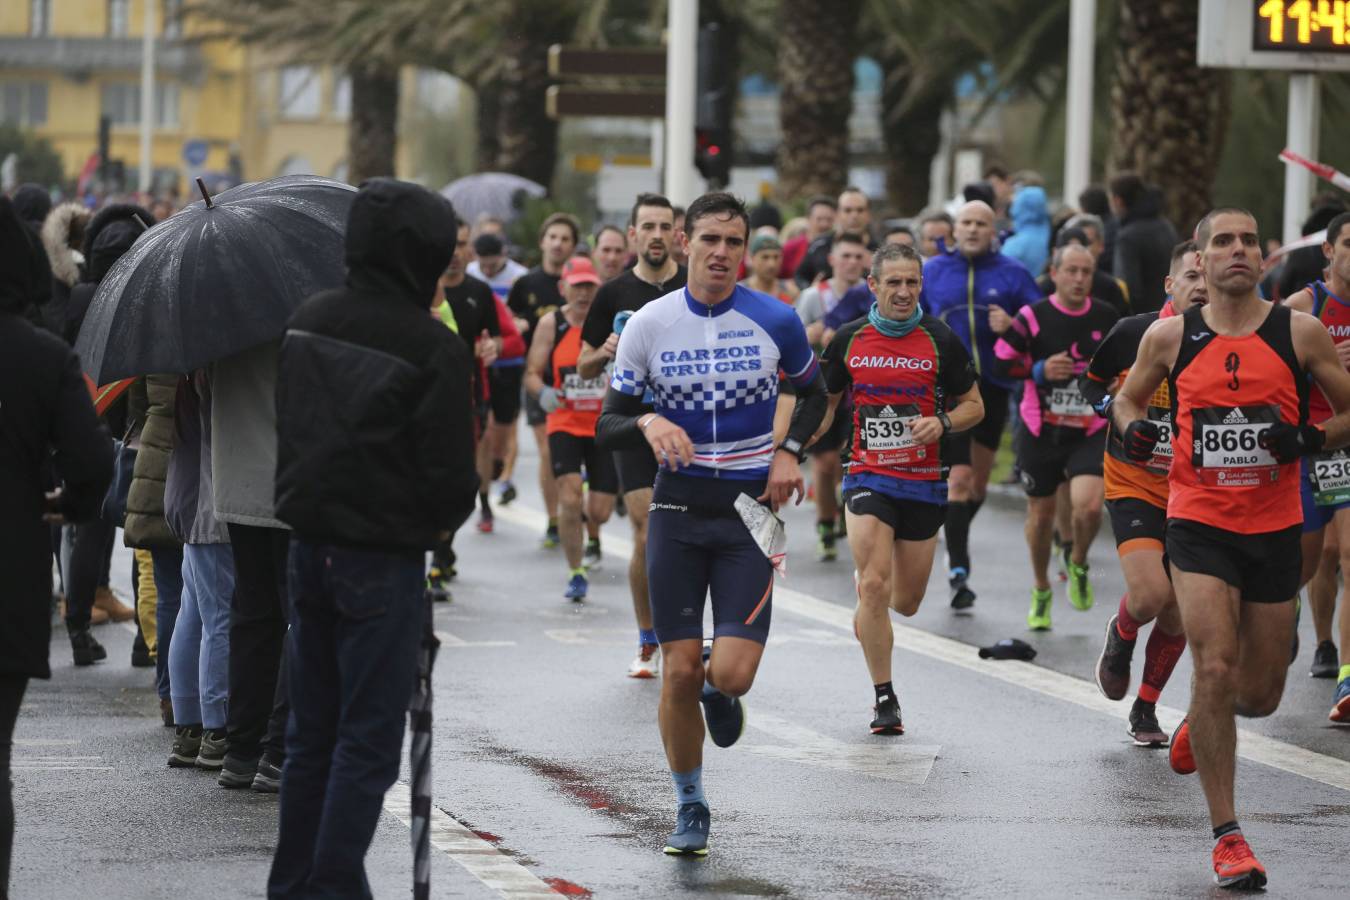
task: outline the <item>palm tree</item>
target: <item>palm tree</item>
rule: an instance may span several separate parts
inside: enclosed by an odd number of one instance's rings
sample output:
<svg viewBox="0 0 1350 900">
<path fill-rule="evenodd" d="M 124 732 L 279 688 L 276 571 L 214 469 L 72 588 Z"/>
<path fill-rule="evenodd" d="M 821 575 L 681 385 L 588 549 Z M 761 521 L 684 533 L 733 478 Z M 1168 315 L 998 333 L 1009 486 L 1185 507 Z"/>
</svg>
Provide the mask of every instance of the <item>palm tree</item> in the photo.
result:
<svg viewBox="0 0 1350 900">
<path fill-rule="evenodd" d="M 783 197 L 796 198 L 818 193 L 837 194 L 848 181 L 848 121 L 852 110 L 853 68 L 857 50 L 856 29 L 863 0 L 782 0 L 778 21 L 780 25 L 778 64 L 782 137 L 777 156 L 779 184 Z"/>
</svg>

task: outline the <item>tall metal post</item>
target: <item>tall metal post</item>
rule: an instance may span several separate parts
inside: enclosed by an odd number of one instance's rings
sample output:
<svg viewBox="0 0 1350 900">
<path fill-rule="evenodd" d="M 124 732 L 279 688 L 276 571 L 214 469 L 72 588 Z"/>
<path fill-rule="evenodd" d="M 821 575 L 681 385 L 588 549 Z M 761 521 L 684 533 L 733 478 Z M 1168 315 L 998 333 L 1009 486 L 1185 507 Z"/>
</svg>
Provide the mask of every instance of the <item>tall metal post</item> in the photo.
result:
<svg viewBox="0 0 1350 900">
<path fill-rule="evenodd" d="M 698 0 L 668 0 L 664 185 L 665 193 L 675 205 L 686 205 L 698 195 L 697 174 L 694 163 L 695 117 L 695 77 L 697 62 Z"/>
<path fill-rule="evenodd" d="M 140 192 L 148 194 L 152 188 L 153 173 L 152 156 L 152 141 L 154 122 L 154 98 L 156 0 L 142 0 L 142 20 L 143 24 L 142 47 L 139 146 L 139 173 L 138 188 Z"/>
<path fill-rule="evenodd" d="M 1093 121 L 1095 27 L 1097 0 L 1072 0 L 1070 10 L 1066 122 L 1065 137 L 1064 202 L 1073 206 L 1079 194 L 1090 183 Z"/>
<path fill-rule="evenodd" d="M 1318 75 L 1313 73 L 1296 72 L 1290 74 L 1289 85 L 1287 130 L 1286 144 L 1290 150 L 1308 159 L 1317 159 L 1320 110 L 1320 100 Z M 1302 221 L 1306 218 L 1314 184 L 1314 174 L 1301 166 L 1286 164 L 1282 238 L 1285 244 L 1300 237 Z"/>
</svg>

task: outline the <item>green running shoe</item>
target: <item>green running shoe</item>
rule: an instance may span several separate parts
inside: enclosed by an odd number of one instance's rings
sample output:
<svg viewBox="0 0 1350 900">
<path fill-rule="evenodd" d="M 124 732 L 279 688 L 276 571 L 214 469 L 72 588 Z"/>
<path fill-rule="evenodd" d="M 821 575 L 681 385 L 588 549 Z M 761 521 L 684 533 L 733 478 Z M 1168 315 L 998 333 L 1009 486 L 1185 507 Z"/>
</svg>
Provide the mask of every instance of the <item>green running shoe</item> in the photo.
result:
<svg viewBox="0 0 1350 900">
<path fill-rule="evenodd" d="M 1089 566 L 1086 564 L 1080 565 L 1069 560 L 1067 564 L 1068 572 L 1068 594 L 1071 604 L 1077 609 L 1083 611 L 1091 609 L 1094 603 L 1094 596 L 1092 587 L 1088 579 Z"/>
<path fill-rule="evenodd" d="M 1031 606 L 1027 618 L 1028 629 L 1035 631 L 1046 631 L 1052 629 L 1050 612 L 1053 599 L 1053 590 L 1049 588 L 1042 590 L 1033 588 Z"/>
</svg>

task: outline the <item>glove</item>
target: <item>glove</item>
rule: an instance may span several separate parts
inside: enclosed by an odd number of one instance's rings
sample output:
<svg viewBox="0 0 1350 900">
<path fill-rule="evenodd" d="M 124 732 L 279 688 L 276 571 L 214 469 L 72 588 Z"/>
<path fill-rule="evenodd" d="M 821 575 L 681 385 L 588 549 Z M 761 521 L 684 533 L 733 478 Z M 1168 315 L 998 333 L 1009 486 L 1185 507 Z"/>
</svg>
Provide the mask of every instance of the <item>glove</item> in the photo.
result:
<svg viewBox="0 0 1350 900">
<path fill-rule="evenodd" d="M 539 393 L 538 400 L 540 407 L 546 412 L 550 413 L 557 410 L 561 406 L 561 401 L 558 392 L 555 388 L 548 386 L 544 386 Z"/>
<path fill-rule="evenodd" d="M 1258 439 L 1259 446 L 1269 451 L 1279 463 L 1286 464 L 1298 461 L 1302 456 L 1318 453 L 1323 447 L 1327 436 L 1321 428 L 1314 425 L 1305 425 L 1297 426 L 1283 422 L 1277 422 L 1261 433 Z"/>
<path fill-rule="evenodd" d="M 1122 436 L 1123 449 L 1127 458 L 1135 462 L 1141 463 L 1146 462 L 1152 457 L 1155 446 L 1161 440 L 1162 434 L 1157 424 L 1146 419 L 1137 419 L 1129 425 Z"/>
</svg>

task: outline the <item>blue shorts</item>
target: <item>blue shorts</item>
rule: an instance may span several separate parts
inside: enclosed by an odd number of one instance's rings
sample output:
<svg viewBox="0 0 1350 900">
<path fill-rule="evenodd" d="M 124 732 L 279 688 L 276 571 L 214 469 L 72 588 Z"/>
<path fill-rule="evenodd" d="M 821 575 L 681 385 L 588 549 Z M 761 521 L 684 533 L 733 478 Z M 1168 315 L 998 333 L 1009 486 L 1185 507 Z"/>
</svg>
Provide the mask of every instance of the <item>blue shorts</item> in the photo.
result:
<svg viewBox="0 0 1350 900">
<path fill-rule="evenodd" d="M 1315 503 L 1312 483 L 1308 469 L 1309 459 L 1305 456 L 1300 463 L 1300 482 L 1303 517 L 1302 531 L 1306 534 L 1324 529 L 1332 520 L 1338 510 L 1350 508 L 1350 501 L 1333 505 L 1320 506 Z"/>
<path fill-rule="evenodd" d="M 774 571 L 769 560 L 757 546 L 733 505 L 740 492 L 756 498 L 764 492 L 764 480 L 714 479 L 660 472 L 656 481 L 648 518 L 647 559 L 649 594 L 654 626 L 659 642 L 704 638 L 703 617 L 705 599 L 711 594 L 715 637 L 734 636 L 765 643 L 769 632 Z"/>
</svg>

